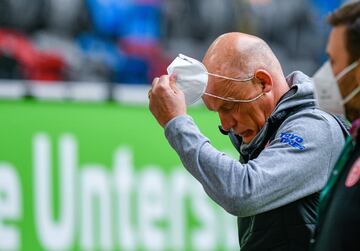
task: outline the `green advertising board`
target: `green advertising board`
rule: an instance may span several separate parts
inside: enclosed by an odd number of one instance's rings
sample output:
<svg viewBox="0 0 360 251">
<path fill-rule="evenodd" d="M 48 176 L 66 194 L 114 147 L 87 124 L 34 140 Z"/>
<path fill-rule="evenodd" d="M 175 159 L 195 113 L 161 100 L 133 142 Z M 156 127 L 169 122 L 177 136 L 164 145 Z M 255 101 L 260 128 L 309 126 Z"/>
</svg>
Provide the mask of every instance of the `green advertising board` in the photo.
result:
<svg viewBox="0 0 360 251">
<path fill-rule="evenodd" d="M 163 130 L 151 115 L 146 106 L 129 106 L 108 102 L 94 104 L 65 101 L 54 102 L 26 99 L 0 102 L 0 250 L 238 250 L 237 240 L 236 219 L 210 200 L 201 186 L 184 168 L 175 152 L 166 141 Z M 218 149 L 229 154 L 235 154 L 227 137 L 220 134 L 217 128 L 218 120 L 216 113 L 209 112 L 200 106 L 189 111 L 202 131 Z"/>
</svg>

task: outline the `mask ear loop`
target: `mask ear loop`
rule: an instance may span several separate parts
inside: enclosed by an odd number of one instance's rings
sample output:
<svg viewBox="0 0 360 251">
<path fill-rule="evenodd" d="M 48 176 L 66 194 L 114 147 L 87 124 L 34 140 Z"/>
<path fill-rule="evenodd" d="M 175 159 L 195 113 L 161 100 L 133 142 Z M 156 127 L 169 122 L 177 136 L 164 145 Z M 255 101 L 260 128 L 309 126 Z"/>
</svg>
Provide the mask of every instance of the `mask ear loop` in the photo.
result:
<svg viewBox="0 0 360 251">
<path fill-rule="evenodd" d="M 209 73 L 204 65 L 199 61 L 182 54 L 179 54 L 178 56 L 179 58 L 188 62 L 192 64 L 194 64 L 196 63 L 201 65 L 204 70 L 207 74 L 212 76 L 221 78 L 237 82 L 246 82 L 252 80 L 254 77 L 254 75 L 251 76 L 243 79 L 235 78 L 228 77 L 220 75 L 213 73 Z M 208 93 L 204 92 L 203 96 L 204 95 L 205 95 L 220 99 L 226 101 L 240 103 L 249 103 L 255 101 L 264 95 L 266 94 L 264 93 L 262 93 L 255 97 L 251 99 L 245 100 L 239 100 L 231 98 L 226 98 L 218 96 Z"/>
<path fill-rule="evenodd" d="M 357 67 L 359 63 L 359 61 L 357 60 L 348 66 L 343 70 L 335 77 L 336 79 L 336 81 L 338 81 L 342 78 L 348 73 Z M 343 99 L 341 103 L 344 105 L 350 101 L 353 98 L 360 92 L 360 86 L 359 86 L 353 90 L 350 94 Z"/>
<path fill-rule="evenodd" d="M 343 98 L 342 105 L 345 105 L 347 103 L 353 98 L 360 92 L 360 86 L 359 86 L 353 90 L 344 100 Z"/>
<path fill-rule="evenodd" d="M 241 82 L 245 82 L 253 79 L 254 77 L 254 75 L 246 78 L 244 79 L 233 78 L 220 75 L 213 73 L 208 72 L 204 64 L 197 60 L 182 54 L 179 54 L 178 56 L 179 58 L 188 62 L 192 64 L 196 63 L 201 65 L 208 75 L 209 75 L 225 79 L 233 81 Z"/>
<path fill-rule="evenodd" d="M 264 93 L 262 93 L 251 99 L 243 100 L 231 98 L 226 98 L 218 96 L 213 94 L 207 93 L 206 92 L 203 94 L 212 97 L 217 98 L 224 101 L 239 103 L 249 103 L 255 101 L 264 95 L 266 94 Z M 216 74 L 207 72 L 208 74 L 209 75 L 225 79 L 238 82 L 246 82 L 251 80 L 255 77 L 253 76 L 251 76 L 244 79 L 240 79 L 223 76 Z"/>
<path fill-rule="evenodd" d="M 213 76 L 229 80 L 234 81 L 241 82 L 245 82 L 253 79 L 254 77 L 255 76 L 248 77 L 244 79 L 233 78 L 220 75 L 212 73 L 207 72 L 207 74 Z"/>
<path fill-rule="evenodd" d="M 341 79 L 343 77 L 348 73 L 354 69 L 359 63 L 360 62 L 356 61 L 354 62 L 345 68 L 338 74 L 335 77 L 335 78 L 337 81 Z"/>
<path fill-rule="evenodd" d="M 224 101 L 239 103 L 249 103 L 255 101 L 261 97 L 265 95 L 265 93 L 262 93 L 255 97 L 251 99 L 243 100 L 230 98 L 226 98 L 218 96 L 208 93 L 204 92 L 206 93 L 203 94 L 211 97 L 217 98 Z"/>
</svg>

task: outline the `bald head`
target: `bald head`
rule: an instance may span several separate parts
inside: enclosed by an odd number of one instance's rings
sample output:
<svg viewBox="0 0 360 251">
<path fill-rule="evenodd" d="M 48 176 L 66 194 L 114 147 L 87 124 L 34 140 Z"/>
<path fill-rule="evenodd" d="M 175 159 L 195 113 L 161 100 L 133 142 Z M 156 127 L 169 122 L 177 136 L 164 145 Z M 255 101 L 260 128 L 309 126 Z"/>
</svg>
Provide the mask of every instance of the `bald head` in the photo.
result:
<svg viewBox="0 0 360 251">
<path fill-rule="evenodd" d="M 283 75 L 280 64 L 270 48 L 262 39 L 251 35 L 237 32 L 223 34 L 212 43 L 204 57 L 203 61 L 209 72 L 225 75 L 236 72 L 241 76 L 230 76 L 233 77 L 242 77 L 251 75 L 258 69 L 263 69 L 274 75 Z"/>
<path fill-rule="evenodd" d="M 257 37 L 241 33 L 227 33 L 216 39 L 210 47 L 204 57 L 203 62 L 209 73 L 214 73 L 209 75 L 206 91 L 202 98 L 208 109 L 218 113 L 222 127 L 226 130 L 233 129 L 237 135 L 240 135 L 245 143 L 249 143 L 254 138 L 264 125 L 267 119 L 273 111 L 281 97 L 290 89 L 284 76 L 279 62 L 269 47 L 264 41 Z"/>
</svg>

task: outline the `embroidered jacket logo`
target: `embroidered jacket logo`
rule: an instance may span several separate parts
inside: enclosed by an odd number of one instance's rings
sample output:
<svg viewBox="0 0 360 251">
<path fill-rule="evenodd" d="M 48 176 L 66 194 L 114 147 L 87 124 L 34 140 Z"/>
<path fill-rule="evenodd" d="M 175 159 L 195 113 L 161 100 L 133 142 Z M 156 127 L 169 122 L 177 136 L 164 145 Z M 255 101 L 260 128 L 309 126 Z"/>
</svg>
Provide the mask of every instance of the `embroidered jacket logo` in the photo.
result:
<svg viewBox="0 0 360 251">
<path fill-rule="evenodd" d="M 281 132 L 280 138 L 280 142 L 283 143 L 285 143 L 291 146 L 300 150 L 304 150 L 306 148 L 301 144 L 304 140 L 301 137 L 294 134 L 290 133 Z"/>
</svg>

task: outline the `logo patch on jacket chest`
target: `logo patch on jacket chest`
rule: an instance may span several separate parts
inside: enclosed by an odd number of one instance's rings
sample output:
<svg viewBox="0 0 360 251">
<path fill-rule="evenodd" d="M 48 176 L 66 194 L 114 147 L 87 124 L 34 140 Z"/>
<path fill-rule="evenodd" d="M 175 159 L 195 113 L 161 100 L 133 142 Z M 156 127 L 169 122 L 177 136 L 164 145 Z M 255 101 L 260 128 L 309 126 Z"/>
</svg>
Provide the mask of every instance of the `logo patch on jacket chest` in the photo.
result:
<svg viewBox="0 0 360 251">
<path fill-rule="evenodd" d="M 287 144 L 291 146 L 300 150 L 304 150 L 305 148 L 302 144 L 304 140 L 303 139 L 303 138 L 297 135 L 291 133 L 281 132 L 280 137 L 280 142 L 283 143 Z"/>
</svg>

